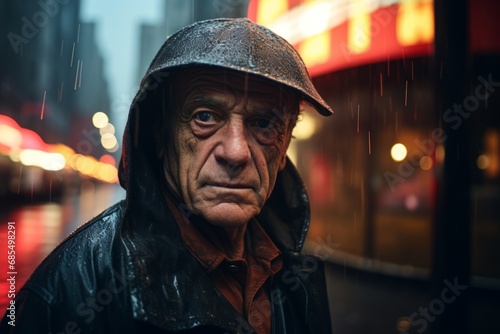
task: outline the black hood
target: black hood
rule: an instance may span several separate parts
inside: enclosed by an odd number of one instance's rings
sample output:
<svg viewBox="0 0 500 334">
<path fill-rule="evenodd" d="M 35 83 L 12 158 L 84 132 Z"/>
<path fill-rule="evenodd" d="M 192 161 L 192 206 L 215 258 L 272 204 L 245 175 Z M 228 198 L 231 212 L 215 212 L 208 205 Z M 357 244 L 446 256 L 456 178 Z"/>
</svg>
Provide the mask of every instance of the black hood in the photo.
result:
<svg viewBox="0 0 500 334">
<path fill-rule="evenodd" d="M 119 176 L 121 185 L 127 190 L 128 206 L 134 210 L 149 211 L 158 210 L 158 205 L 165 205 L 160 185 L 162 181 L 158 171 L 162 164 L 155 156 L 155 140 L 153 136 L 153 125 L 158 119 L 157 114 L 166 108 L 168 95 L 160 94 L 169 82 L 171 72 L 194 66 L 211 66 L 260 76 L 293 89 L 306 101 L 323 115 L 330 115 L 332 111 L 315 90 L 304 64 L 295 50 L 283 39 L 264 27 L 259 26 L 246 19 L 217 19 L 198 22 L 181 30 L 167 39 L 152 62 L 132 103 L 123 138 L 122 153 Z M 293 164 L 287 158 L 287 163 L 283 171 L 279 172 L 273 192 L 257 218 L 277 245 L 282 251 L 300 252 L 307 232 L 310 216 L 308 197 L 303 183 Z"/>
</svg>

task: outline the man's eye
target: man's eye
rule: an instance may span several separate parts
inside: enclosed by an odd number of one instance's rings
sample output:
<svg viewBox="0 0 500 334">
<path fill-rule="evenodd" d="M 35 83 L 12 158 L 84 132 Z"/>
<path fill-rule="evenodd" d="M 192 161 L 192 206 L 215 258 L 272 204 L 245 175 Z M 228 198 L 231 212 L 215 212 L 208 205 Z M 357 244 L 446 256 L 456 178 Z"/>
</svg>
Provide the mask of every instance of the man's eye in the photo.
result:
<svg viewBox="0 0 500 334">
<path fill-rule="evenodd" d="M 277 124 L 275 119 L 260 118 L 252 121 L 251 126 L 252 131 L 256 139 L 262 144 L 266 145 L 273 144 L 277 140 L 280 135 L 281 131 L 281 127 Z"/>
<path fill-rule="evenodd" d="M 200 122 L 211 123 L 216 121 L 215 117 L 212 113 L 208 112 L 199 112 L 193 117 L 197 120 L 202 121 Z"/>
<path fill-rule="evenodd" d="M 273 127 L 273 126 L 272 122 L 268 119 L 259 119 L 255 121 L 254 120 L 254 124 L 258 127 L 264 129 L 268 129 Z"/>
</svg>

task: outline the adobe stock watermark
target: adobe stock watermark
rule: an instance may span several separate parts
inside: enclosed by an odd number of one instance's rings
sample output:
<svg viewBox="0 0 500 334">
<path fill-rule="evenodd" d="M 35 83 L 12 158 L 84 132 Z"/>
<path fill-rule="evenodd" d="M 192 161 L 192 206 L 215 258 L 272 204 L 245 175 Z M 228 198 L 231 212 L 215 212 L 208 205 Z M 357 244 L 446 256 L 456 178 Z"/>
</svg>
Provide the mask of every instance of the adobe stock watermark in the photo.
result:
<svg viewBox="0 0 500 334">
<path fill-rule="evenodd" d="M 47 25 L 50 19 L 56 16 L 60 11 L 60 6 L 69 3 L 70 0 L 39 0 L 37 5 L 41 8 L 32 15 L 31 19 L 25 16 L 21 17 L 21 27 L 18 34 L 12 31 L 7 34 L 7 37 L 15 53 L 18 54 L 22 49 L 23 45 L 25 45 L 38 34 L 40 29 Z"/>
<path fill-rule="evenodd" d="M 381 34 L 386 27 L 396 18 L 396 14 L 398 13 L 398 9 L 393 7 L 384 8 L 375 12 L 372 16 L 370 24 L 366 27 L 356 26 L 354 29 L 354 37 L 355 41 L 362 45 L 366 45 L 368 41 L 369 41 Z M 347 62 L 351 62 L 351 56 L 356 53 L 355 46 L 349 44 L 344 41 L 338 45 Z M 351 24 L 348 20 L 348 24 Z"/>
<path fill-rule="evenodd" d="M 439 298 L 436 298 L 429 302 L 428 307 L 419 307 L 418 311 L 412 313 L 408 319 L 410 327 L 414 327 L 418 326 L 417 333 L 423 333 L 427 328 L 429 323 L 434 322 L 438 316 L 442 314 L 446 309 L 446 305 L 455 302 L 458 297 L 468 288 L 468 285 L 460 285 L 456 276 L 451 283 L 447 278 L 443 282 L 445 286 L 441 291 Z M 406 334 L 409 332 L 400 332 L 400 334 Z"/>
<path fill-rule="evenodd" d="M 407 155 L 408 158 L 399 164 L 397 173 L 386 171 L 384 173 L 385 180 L 392 192 L 396 189 L 396 185 L 404 182 L 415 173 L 420 164 L 420 160 L 425 156 L 432 155 L 435 151 L 438 144 L 442 144 L 446 141 L 448 137 L 442 128 L 435 128 L 431 133 L 431 137 L 421 140 L 415 138 L 414 143 L 419 147 Z M 491 72 L 486 79 L 481 75 L 476 78 L 480 82 L 476 85 L 473 95 L 466 96 L 461 104 L 454 103 L 452 107 L 447 109 L 443 114 L 443 122 L 449 125 L 452 130 L 456 130 L 462 125 L 464 120 L 469 118 L 473 112 L 478 110 L 481 101 L 486 101 L 489 97 L 500 85 L 500 81 L 493 81 Z"/>
</svg>

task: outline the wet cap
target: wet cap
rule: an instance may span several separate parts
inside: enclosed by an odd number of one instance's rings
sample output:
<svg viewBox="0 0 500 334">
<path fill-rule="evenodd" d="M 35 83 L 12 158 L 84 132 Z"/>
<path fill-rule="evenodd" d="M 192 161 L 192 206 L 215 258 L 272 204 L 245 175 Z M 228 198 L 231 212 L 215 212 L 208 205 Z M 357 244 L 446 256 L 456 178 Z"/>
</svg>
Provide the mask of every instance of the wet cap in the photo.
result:
<svg viewBox="0 0 500 334">
<path fill-rule="evenodd" d="M 294 89 L 321 114 L 327 116 L 331 115 L 333 111 L 321 97 L 314 87 L 305 65 L 296 50 L 285 40 L 270 30 L 254 23 L 247 19 L 240 18 L 236 19 L 216 19 L 197 22 L 182 29 L 167 39 L 151 64 L 142 83 L 154 77 L 155 73 L 172 69 L 196 65 L 204 65 L 220 67 L 260 76 Z"/>
</svg>

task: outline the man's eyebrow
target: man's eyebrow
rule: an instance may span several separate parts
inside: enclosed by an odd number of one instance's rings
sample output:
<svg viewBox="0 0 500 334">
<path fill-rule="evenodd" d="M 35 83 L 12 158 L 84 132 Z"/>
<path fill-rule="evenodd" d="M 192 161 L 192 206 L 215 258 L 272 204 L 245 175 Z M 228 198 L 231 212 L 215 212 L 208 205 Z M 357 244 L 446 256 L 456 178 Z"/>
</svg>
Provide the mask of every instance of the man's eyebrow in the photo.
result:
<svg viewBox="0 0 500 334">
<path fill-rule="evenodd" d="M 223 106 L 225 105 L 223 101 L 219 99 L 215 99 L 207 97 L 195 97 L 186 102 L 185 106 L 189 108 L 192 108 L 200 106 Z"/>
<path fill-rule="evenodd" d="M 278 108 L 274 107 L 268 107 L 270 108 L 262 107 L 254 107 L 250 109 L 253 114 L 261 115 L 269 117 L 271 117 L 279 119 L 280 121 L 284 121 L 285 117 L 284 113 L 279 110 Z"/>
</svg>

